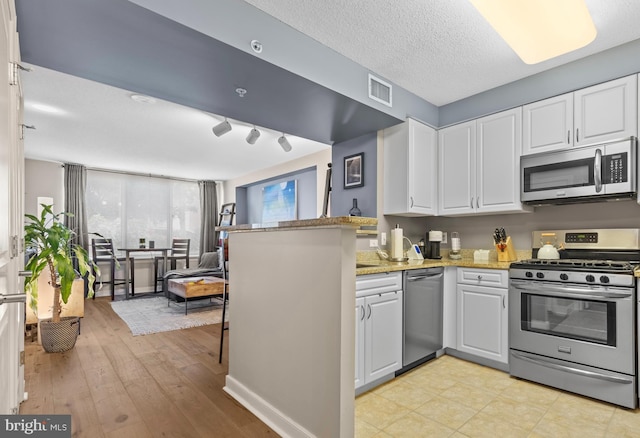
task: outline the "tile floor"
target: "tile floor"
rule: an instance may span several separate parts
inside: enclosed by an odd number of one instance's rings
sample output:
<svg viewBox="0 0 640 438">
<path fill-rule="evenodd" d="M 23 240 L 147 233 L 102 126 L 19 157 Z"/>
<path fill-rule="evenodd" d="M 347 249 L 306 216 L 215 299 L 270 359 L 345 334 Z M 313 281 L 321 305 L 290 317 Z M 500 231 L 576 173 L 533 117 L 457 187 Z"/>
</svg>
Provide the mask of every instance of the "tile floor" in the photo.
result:
<svg viewBox="0 0 640 438">
<path fill-rule="evenodd" d="M 451 437 L 455 438 L 474 437 L 500 438 L 505 437 L 581 437 L 640 437 L 640 410 L 630 410 L 514 378 L 503 372 L 445 355 L 356 398 L 355 434 L 357 438 L 380 437 Z"/>
</svg>

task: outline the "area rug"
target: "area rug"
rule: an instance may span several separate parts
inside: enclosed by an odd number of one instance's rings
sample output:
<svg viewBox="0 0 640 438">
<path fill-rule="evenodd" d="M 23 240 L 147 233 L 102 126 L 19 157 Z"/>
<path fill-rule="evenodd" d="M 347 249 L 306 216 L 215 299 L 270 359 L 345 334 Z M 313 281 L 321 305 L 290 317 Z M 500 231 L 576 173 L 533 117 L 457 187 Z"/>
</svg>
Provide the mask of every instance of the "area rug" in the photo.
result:
<svg viewBox="0 0 640 438">
<path fill-rule="evenodd" d="M 143 335 L 206 325 L 220 323 L 222 314 L 222 300 L 214 298 L 212 304 L 208 299 L 189 302 L 187 315 L 185 315 L 185 302 L 177 303 L 173 300 L 167 307 L 167 298 L 158 296 L 148 298 L 144 297 L 111 302 L 112 309 L 129 327 L 133 336 Z M 225 318 L 228 322 L 228 312 Z"/>
</svg>

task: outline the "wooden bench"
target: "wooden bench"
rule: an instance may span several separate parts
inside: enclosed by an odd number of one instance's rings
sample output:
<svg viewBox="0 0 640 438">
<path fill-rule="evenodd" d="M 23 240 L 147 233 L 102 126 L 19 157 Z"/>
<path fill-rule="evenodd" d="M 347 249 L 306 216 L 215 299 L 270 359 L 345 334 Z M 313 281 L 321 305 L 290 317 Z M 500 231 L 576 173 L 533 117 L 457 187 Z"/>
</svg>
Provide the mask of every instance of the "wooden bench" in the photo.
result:
<svg viewBox="0 0 640 438">
<path fill-rule="evenodd" d="M 185 315 L 188 311 L 188 300 L 194 298 L 209 298 L 223 295 L 225 283 L 227 284 L 227 294 L 228 292 L 228 282 L 218 277 L 186 277 L 168 280 L 168 307 L 170 304 L 171 298 L 171 294 L 184 298 L 185 302 Z"/>
</svg>

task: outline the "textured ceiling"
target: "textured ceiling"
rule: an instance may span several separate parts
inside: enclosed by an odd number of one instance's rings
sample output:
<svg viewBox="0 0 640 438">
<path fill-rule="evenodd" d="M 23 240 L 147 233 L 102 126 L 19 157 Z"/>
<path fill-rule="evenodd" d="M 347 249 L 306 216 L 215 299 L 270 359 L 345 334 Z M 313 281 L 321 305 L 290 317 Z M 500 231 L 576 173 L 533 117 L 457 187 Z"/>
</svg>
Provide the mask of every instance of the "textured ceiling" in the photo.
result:
<svg viewBox="0 0 640 438">
<path fill-rule="evenodd" d="M 352 60 L 434 104 L 440 106 L 622 44 L 640 38 L 640 2 L 636 0 L 585 0 L 598 31 L 597 39 L 585 48 L 536 65 L 526 65 L 520 59 L 486 22 L 468 0 L 410 0 L 394 1 L 376 0 L 244 0 Z"/>
<path fill-rule="evenodd" d="M 78 162 L 97 167 L 194 178 L 230 179 L 316 151 L 325 146 L 292 138 L 293 152 L 285 155 L 274 140 L 282 131 L 330 143 L 393 124 L 398 120 L 323 87 L 212 38 L 216 29 L 208 32 L 214 20 L 202 16 L 202 12 L 218 5 L 229 5 L 229 1 L 191 0 L 189 9 L 168 0 L 153 0 L 150 4 L 170 3 L 181 19 L 179 25 L 172 14 L 162 17 L 125 0 L 58 0 L 51 2 L 16 0 L 23 61 L 36 65 L 34 73 L 24 73 L 25 123 L 38 129 L 26 131 L 25 151 L 28 158 Z M 575 52 L 532 66 L 524 64 L 487 24 L 467 0 L 405 0 L 392 2 L 377 0 L 239 0 L 231 5 L 254 6 L 386 79 L 436 105 L 440 106 L 639 38 L 640 0 L 586 0 L 599 34 L 592 44 Z M 221 118 L 214 113 L 243 121 L 229 134 L 219 138 L 213 136 L 210 127 Z M 143 109 L 128 98 L 132 91 L 160 97 L 156 106 Z M 250 146 L 243 140 L 252 124 L 274 129 Z M 241 81 L 250 85 L 248 95 L 240 100 L 229 85 Z M 61 109 L 57 114 L 44 112 L 33 107 L 37 102 Z M 260 34 L 260 28 L 248 31 L 242 38 Z M 231 23 L 239 28 L 247 23 Z"/>
</svg>

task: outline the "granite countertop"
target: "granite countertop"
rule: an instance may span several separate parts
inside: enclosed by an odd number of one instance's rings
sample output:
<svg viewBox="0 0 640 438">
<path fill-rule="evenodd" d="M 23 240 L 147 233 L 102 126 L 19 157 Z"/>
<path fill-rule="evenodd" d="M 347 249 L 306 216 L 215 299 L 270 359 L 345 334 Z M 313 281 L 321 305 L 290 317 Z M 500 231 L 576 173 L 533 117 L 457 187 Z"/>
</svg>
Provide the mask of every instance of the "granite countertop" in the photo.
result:
<svg viewBox="0 0 640 438">
<path fill-rule="evenodd" d="M 344 225 L 356 228 L 363 227 L 373 227 L 377 226 L 378 222 L 377 218 L 348 216 L 331 217 L 299 220 L 286 221 L 258 224 L 247 224 L 228 226 L 219 226 L 214 229 L 217 231 L 225 231 L 229 232 L 240 231 L 249 231 L 272 230 L 276 228 L 286 229 L 290 228 L 311 227 L 339 226 Z"/>
<path fill-rule="evenodd" d="M 485 263 L 474 262 L 473 258 L 455 260 L 444 258 L 440 260 L 412 260 L 405 262 L 391 262 L 387 261 L 371 262 L 357 262 L 356 266 L 356 275 L 360 275 L 407 270 L 424 268 L 452 266 L 459 267 L 468 267 L 488 269 L 500 269 L 507 270 L 512 262 L 507 262 L 489 261 Z"/>
<path fill-rule="evenodd" d="M 467 250 L 463 249 L 461 252 L 462 258 L 457 260 L 449 259 L 447 250 L 442 252 L 442 259 L 438 260 L 431 259 L 417 260 L 410 260 L 406 262 L 392 262 L 380 259 L 375 251 L 366 251 L 358 252 L 356 264 L 356 275 L 362 275 L 415 269 L 437 267 L 445 267 L 449 266 L 460 267 L 467 267 L 485 269 L 495 269 L 508 270 L 512 261 L 498 261 L 494 249 L 490 254 L 488 262 L 475 262 L 473 256 L 474 250 Z M 531 251 L 516 251 L 517 260 L 522 260 L 531 258 Z M 640 276 L 640 272 L 636 275 Z"/>
</svg>

